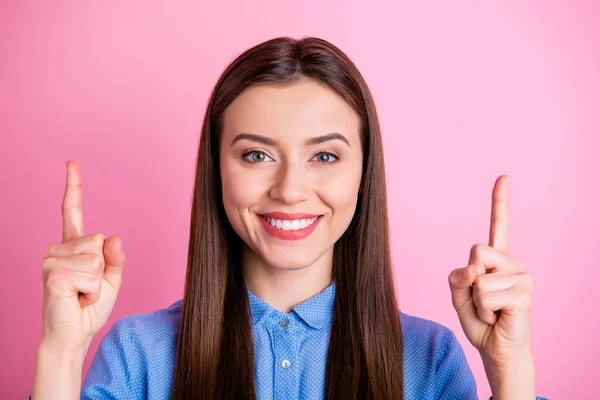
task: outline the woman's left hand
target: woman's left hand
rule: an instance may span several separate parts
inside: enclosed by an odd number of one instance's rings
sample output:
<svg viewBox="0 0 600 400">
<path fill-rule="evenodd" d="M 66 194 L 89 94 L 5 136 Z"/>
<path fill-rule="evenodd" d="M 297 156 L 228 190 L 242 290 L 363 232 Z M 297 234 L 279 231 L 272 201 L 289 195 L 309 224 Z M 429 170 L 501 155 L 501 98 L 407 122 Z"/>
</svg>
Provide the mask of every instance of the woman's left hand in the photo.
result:
<svg viewBox="0 0 600 400">
<path fill-rule="evenodd" d="M 504 174 L 496 180 L 492 195 L 492 204 L 489 245 L 477 243 L 471 249 L 468 266 L 454 270 L 448 278 L 452 294 L 452 301 L 463 329 L 468 339 L 479 351 L 486 367 L 486 372 L 507 371 L 525 361 L 532 361 L 530 341 L 531 337 L 531 319 L 530 308 L 533 283 L 525 263 L 509 256 L 509 226 L 507 178 Z"/>
</svg>

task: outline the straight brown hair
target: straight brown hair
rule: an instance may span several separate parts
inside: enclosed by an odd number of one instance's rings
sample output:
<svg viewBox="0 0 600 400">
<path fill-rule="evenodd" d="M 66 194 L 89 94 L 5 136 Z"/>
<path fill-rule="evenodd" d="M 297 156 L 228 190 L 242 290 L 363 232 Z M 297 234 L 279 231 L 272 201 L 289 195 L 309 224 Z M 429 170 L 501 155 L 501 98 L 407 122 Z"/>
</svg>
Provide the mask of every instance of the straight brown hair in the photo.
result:
<svg viewBox="0 0 600 400">
<path fill-rule="evenodd" d="M 241 240 L 230 225 L 223 207 L 219 164 L 219 147 L 225 109 L 244 89 L 257 84 L 288 85 L 303 79 L 314 79 L 333 89 L 347 101 L 360 117 L 360 131 L 363 156 L 363 173 L 354 216 L 348 228 L 334 246 L 332 278 L 337 283 L 327 360 L 324 392 L 327 399 L 403 399 L 403 338 L 392 273 L 389 243 L 385 175 L 381 134 L 374 102 L 366 83 L 353 62 L 337 47 L 320 38 L 306 37 L 299 40 L 288 37 L 279 37 L 259 44 L 243 52 L 224 71 L 213 89 L 203 121 L 195 175 L 187 269 L 178 340 L 172 399 L 236 399 L 256 399 L 254 380 L 254 349 L 248 297 L 240 266 Z"/>
</svg>

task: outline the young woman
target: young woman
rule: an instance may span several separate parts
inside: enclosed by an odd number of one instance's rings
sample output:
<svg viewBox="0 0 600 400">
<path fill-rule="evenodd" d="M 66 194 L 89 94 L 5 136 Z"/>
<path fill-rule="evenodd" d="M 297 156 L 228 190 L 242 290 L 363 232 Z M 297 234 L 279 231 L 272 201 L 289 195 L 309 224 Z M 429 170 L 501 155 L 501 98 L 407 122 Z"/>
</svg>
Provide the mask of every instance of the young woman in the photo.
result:
<svg viewBox="0 0 600 400">
<path fill-rule="evenodd" d="M 382 142 L 375 106 L 367 85 L 351 60 L 335 46 L 319 38 L 277 38 L 258 45 L 241 54 L 221 75 L 211 95 L 203 125 L 197 162 L 184 299 L 151 314 L 138 314 L 119 319 L 102 340 L 82 387 L 81 380 L 82 363 L 92 338 L 108 320 L 119 291 L 125 258 L 120 238 L 83 234 L 81 175 L 75 162 L 67 162 L 67 183 L 63 205 L 63 243 L 48 247 L 44 259 L 44 327 L 38 351 L 33 399 L 255 399 L 477 399 L 475 381 L 453 331 L 439 324 L 398 311 L 391 266 Z M 453 303 L 468 339 L 480 351 L 495 399 L 535 399 L 534 367 L 530 346 L 530 302 L 532 283 L 524 263 L 508 256 L 508 225 L 506 177 L 502 176 L 494 187 L 489 247 L 480 243 L 472 247 L 469 265 L 449 274 Z"/>
</svg>

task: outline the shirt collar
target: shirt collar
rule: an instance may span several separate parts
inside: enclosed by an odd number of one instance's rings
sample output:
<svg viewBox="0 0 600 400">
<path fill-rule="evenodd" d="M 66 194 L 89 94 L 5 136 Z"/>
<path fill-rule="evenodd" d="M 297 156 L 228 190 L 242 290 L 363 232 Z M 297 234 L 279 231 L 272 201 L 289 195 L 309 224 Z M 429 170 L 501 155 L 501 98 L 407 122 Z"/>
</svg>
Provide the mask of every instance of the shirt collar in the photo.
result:
<svg viewBox="0 0 600 400">
<path fill-rule="evenodd" d="M 307 324 L 313 328 L 319 329 L 330 323 L 332 316 L 336 289 L 335 282 L 332 282 L 329 286 L 319 293 L 292 308 L 292 312 L 294 312 Z M 256 296 L 247 288 L 253 325 L 257 324 L 268 318 L 272 313 L 281 313 L 270 305 Z"/>
</svg>

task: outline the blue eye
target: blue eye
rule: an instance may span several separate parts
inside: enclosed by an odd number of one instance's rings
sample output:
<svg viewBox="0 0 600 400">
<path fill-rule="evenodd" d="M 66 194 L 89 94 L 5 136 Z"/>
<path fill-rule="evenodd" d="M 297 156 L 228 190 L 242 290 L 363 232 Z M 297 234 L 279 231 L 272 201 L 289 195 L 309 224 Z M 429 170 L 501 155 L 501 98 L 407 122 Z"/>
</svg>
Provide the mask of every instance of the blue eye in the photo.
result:
<svg viewBox="0 0 600 400">
<path fill-rule="evenodd" d="M 273 160 L 263 152 L 255 150 L 256 151 L 251 151 L 246 153 L 242 155 L 243 159 L 251 163 L 260 163 L 271 160 Z M 318 162 L 326 164 L 328 163 L 332 163 L 340 159 L 336 156 L 327 152 L 320 152 L 312 159 L 316 158 Z"/>
<path fill-rule="evenodd" d="M 332 163 L 340 159 L 336 156 L 330 153 L 326 152 L 322 152 L 320 153 L 319 153 L 314 157 L 318 159 L 318 161 L 319 161 L 323 163 Z"/>
<path fill-rule="evenodd" d="M 264 158 L 268 158 L 272 160 L 271 158 L 267 156 L 264 152 L 260 151 L 251 151 L 247 153 L 245 153 L 242 157 L 247 161 L 256 163 L 260 163 L 266 160 Z M 247 156 L 250 156 L 250 160 L 248 160 Z"/>
</svg>

